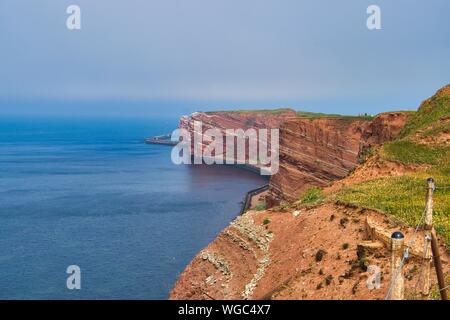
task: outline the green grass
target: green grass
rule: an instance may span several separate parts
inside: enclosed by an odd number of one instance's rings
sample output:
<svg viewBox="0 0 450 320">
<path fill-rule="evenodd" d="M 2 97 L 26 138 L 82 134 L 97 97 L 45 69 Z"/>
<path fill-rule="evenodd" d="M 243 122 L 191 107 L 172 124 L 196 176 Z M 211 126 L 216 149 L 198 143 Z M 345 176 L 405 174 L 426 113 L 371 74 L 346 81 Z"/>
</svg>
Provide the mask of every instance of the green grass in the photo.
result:
<svg viewBox="0 0 450 320">
<path fill-rule="evenodd" d="M 375 116 L 367 114 L 352 115 L 332 114 L 322 113 L 316 112 L 300 111 L 296 111 L 297 115 L 302 118 L 314 119 L 323 118 L 335 118 L 353 120 L 364 120 L 368 121 L 372 120 Z M 276 109 L 239 109 L 229 110 L 207 111 L 204 113 L 208 114 L 212 114 L 221 112 L 224 113 L 260 113 L 279 114 L 284 112 L 293 111 L 293 109 L 287 108 L 278 108 Z M 404 112 L 413 112 L 411 111 L 401 111 Z"/>
<path fill-rule="evenodd" d="M 431 288 L 430 296 L 430 300 L 442 300 L 438 284 L 434 284 Z M 447 272 L 447 274 L 444 274 L 444 279 L 446 286 L 450 286 L 450 276 Z M 449 291 L 449 290 L 447 287 L 447 295 Z"/>
<path fill-rule="evenodd" d="M 440 93 L 425 101 L 417 112 L 411 116 L 401 133 L 399 139 L 384 144 L 380 151 L 382 159 L 399 162 L 404 164 L 429 165 L 429 167 L 418 172 L 397 177 L 385 177 L 345 187 L 335 195 L 329 196 L 339 203 L 348 204 L 378 210 L 393 216 L 404 223 L 414 227 L 418 224 L 425 207 L 426 181 L 427 177 L 433 177 L 437 186 L 450 186 L 450 145 L 420 144 L 413 141 L 416 133 L 420 132 L 421 136 L 434 135 L 449 129 L 449 124 L 441 121 L 450 116 L 450 96 L 441 90 Z M 437 189 L 434 194 L 433 199 L 434 204 L 433 223 L 437 233 L 442 237 L 446 246 L 450 248 L 450 189 Z"/>
<path fill-rule="evenodd" d="M 381 153 L 383 159 L 400 162 L 406 164 L 432 164 L 430 165 L 438 164 L 440 160 L 450 153 L 450 146 L 429 145 L 425 145 L 406 140 L 396 140 L 396 141 L 385 143 L 382 148 Z"/>
<path fill-rule="evenodd" d="M 340 118 L 344 119 L 365 120 L 371 120 L 375 117 L 374 116 L 366 114 L 358 115 L 351 115 L 331 114 L 313 112 L 301 111 L 297 111 L 297 115 L 300 117 L 305 118 L 315 119 L 320 118 Z"/>
<path fill-rule="evenodd" d="M 402 138 L 412 134 L 433 124 L 438 122 L 442 118 L 450 116 L 450 96 L 446 95 L 435 95 L 429 99 L 424 102 L 418 112 L 417 112 L 409 119 L 407 123 L 400 133 L 400 138 Z"/>
<path fill-rule="evenodd" d="M 220 112 L 225 113 L 262 113 L 275 114 L 279 114 L 284 112 L 293 111 L 292 109 L 286 108 L 278 108 L 276 109 L 250 109 L 246 110 L 246 109 L 227 110 L 213 111 L 208 111 L 204 113 L 208 114 L 212 114 Z"/>
<path fill-rule="evenodd" d="M 371 146 L 368 147 L 364 148 L 361 152 L 359 159 L 359 163 L 363 163 L 367 161 L 370 157 L 374 155 L 376 149 Z"/>
<path fill-rule="evenodd" d="M 301 111 L 296 111 L 297 115 L 300 117 L 313 119 L 320 118 L 340 118 L 344 119 L 365 120 L 373 120 L 374 116 L 366 114 L 356 115 L 352 115 L 330 114 L 313 112 Z M 204 113 L 208 114 L 212 114 L 220 112 L 225 113 L 258 113 L 279 114 L 285 112 L 294 111 L 293 109 L 287 108 L 278 108 L 276 109 L 238 109 L 230 110 L 208 111 Z"/>
<path fill-rule="evenodd" d="M 323 201 L 326 198 L 323 194 L 322 190 L 316 187 L 312 187 L 302 194 L 299 200 L 300 205 L 301 204 L 307 204 L 311 205 L 312 204 L 316 204 Z"/>
<path fill-rule="evenodd" d="M 336 196 L 337 202 L 378 210 L 394 216 L 402 222 L 412 226 L 417 225 L 423 212 L 425 205 L 426 187 L 427 185 L 426 180 L 429 176 L 434 178 L 437 186 L 445 186 L 450 185 L 450 165 L 447 161 L 447 165 L 439 165 L 419 173 L 397 177 L 387 177 L 352 185 L 341 190 Z M 436 231 L 443 237 L 446 245 L 450 248 L 450 189 L 437 189 L 434 194 L 434 211 L 433 220 Z"/>
<path fill-rule="evenodd" d="M 450 123 L 439 123 L 438 121 L 438 123 L 425 131 L 421 134 L 421 137 L 424 138 L 431 137 L 441 133 L 450 133 Z"/>
<path fill-rule="evenodd" d="M 266 205 L 265 201 L 260 201 L 262 202 L 257 203 L 255 207 L 252 209 L 256 211 L 261 211 L 266 210 Z"/>
</svg>

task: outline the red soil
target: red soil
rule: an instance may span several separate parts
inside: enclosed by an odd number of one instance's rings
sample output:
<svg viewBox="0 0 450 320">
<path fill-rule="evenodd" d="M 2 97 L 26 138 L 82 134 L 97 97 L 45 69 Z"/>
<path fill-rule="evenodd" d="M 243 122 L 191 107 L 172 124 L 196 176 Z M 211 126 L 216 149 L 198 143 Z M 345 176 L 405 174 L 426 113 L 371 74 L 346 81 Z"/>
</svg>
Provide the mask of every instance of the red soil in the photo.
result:
<svg viewBox="0 0 450 320">
<path fill-rule="evenodd" d="M 400 229 L 405 233 L 407 242 L 413 229 L 391 225 L 384 215 L 371 211 L 328 204 L 319 207 L 281 212 L 277 210 L 255 212 L 251 210 L 227 228 L 190 263 L 179 279 L 170 295 L 170 299 L 381 299 L 385 296 L 389 281 L 389 251 L 385 248 L 374 251 L 367 251 L 363 260 L 358 255 L 357 244 L 366 239 L 365 219 L 368 215 L 380 221 L 389 232 Z M 420 270 L 419 265 L 415 259 L 409 259 L 405 266 L 406 290 L 409 298 L 417 290 L 416 286 Z M 365 283 L 369 275 L 366 269 L 368 265 L 378 266 L 382 273 L 381 289 L 369 290 Z M 446 272 L 450 257 L 442 247 L 442 252 Z M 322 249 L 324 257 L 317 257 Z"/>
</svg>

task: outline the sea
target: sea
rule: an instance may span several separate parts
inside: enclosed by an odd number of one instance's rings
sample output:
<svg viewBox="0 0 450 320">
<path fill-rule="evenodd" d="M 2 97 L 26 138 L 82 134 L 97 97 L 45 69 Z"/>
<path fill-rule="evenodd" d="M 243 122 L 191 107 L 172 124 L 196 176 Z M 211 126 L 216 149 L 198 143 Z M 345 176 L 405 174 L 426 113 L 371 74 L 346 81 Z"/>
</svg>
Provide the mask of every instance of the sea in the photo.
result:
<svg viewBox="0 0 450 320">
<path fill-rule="evenodd" d="M 266 179 L 254 173 L 230 166 L 176 165 L 171 162 L 171 146 L 144 144 L 145 137 L 173 132 L 179 123 L 177 118 L 16 118 L 4 118 L 0 118 L 0 299 L 166 299 L 177 278 L 194 256 L 211 241 L 237 216 L 246 192 L 267 183 Z M 73 287 L 73 274 L 69 266 L 79 266 L 79 289 Z"/>
</svg>

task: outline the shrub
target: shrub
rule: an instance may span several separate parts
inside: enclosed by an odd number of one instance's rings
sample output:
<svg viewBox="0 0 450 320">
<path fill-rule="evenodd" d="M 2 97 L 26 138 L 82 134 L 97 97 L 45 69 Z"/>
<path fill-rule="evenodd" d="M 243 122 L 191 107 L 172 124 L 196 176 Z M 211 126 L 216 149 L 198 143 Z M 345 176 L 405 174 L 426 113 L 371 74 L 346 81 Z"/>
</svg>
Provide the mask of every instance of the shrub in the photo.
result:
<svg viewBox="0 0 450 320">
<path fill-rule="evenodd" d="M 262 201 L 258 203 L 254 208 L 255 211 L 262 211 L 266 209 L 266 205 L 265 201 Z"/>
<path fill-rule="evenodd" d="M 325 197 L 322 192 L 322 190 L 316 187 L 313 187 L 309 189 L 301 196 L 300 201 L 301 204 L 315 204 L 321 202 L 325 199 Z"/>
<path fill-rule="evenodd" d="M 315 261 L 318 262 L 322 261 L 322 260 L 326 253 L 326 251 L 322 249 L 321 249 L 317 251 L 315 257 Z"/>
</svg>

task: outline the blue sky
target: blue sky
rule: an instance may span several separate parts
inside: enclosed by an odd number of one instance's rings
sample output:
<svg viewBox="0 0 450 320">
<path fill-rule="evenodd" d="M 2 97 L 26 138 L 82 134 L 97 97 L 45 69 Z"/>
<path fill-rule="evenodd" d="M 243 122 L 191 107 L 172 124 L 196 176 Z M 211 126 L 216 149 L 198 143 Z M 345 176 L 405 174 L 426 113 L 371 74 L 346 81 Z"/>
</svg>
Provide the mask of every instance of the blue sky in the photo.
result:
<svg viewBox="0 0 450 320">
<path fill-rule="evenodd" d="M 69 115 L 140 116 L 177 115 L 199 110 L 242 108 L 291 107 L 304 110 L 350 114 L 401 109 L 415 109 L 421 101 L 450 81 L 450 18 L 450 0 L 342 0 L 318 0 L 312 1 L 290 0 L 60 0 L 1 0 L 0 8 L 0 115 Z M 82 12 L 82 30 L 69 32 L 66 27 L 66 8 L 71 4 L 80 5 Z M 366 26 L 366 8 L 371 4 L 380 5 L 382 15 L 382 30 L 369 31 Z"/>
</svg>

